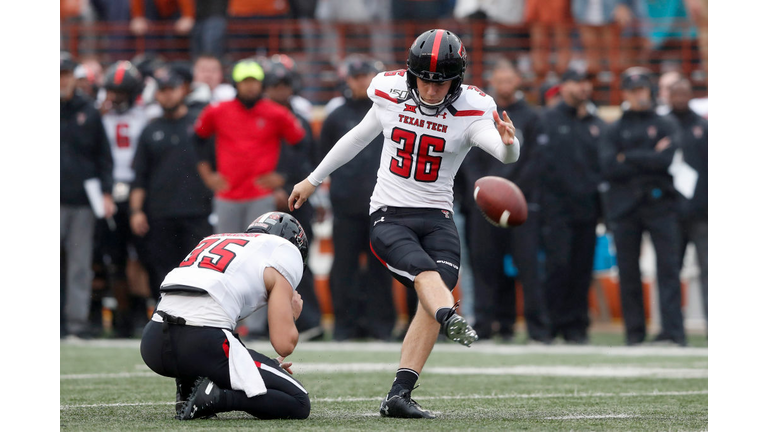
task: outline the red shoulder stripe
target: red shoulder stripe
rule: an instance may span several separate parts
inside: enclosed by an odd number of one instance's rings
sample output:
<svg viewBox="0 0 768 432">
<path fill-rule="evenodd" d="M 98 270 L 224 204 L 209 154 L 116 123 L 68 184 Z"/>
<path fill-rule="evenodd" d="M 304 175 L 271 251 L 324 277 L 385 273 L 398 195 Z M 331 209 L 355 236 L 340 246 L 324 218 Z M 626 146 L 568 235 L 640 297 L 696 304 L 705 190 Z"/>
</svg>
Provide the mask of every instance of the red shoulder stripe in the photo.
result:
<svg viewBox="0 0 768 432">
<path fill-rule="evenodd" d="M 375 95 L 386 99 L 394 103 L 399 103 L 398 100 L 390 96 L 386 93 L 380 90 L 376 89 L 375 91 Z"/>
<path fill-rule="evenodd" d="M 484 113 L 484 111 L 478 110 L 463 110 L 461 111 L 457 111 L 452 114 L 456 117 L 463 116 L 482 116 Z"/>
</svg>

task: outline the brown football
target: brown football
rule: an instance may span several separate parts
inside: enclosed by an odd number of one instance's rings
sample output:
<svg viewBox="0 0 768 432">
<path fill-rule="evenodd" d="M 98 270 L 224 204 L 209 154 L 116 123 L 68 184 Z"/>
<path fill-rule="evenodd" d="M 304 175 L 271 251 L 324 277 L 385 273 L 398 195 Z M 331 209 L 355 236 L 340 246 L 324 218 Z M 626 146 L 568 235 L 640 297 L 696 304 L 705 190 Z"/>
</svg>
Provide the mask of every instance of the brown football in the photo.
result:
<svg viewBox="0 0 768 432">
<path fill-rule="evenodd" d="M 474 194 L 474 198 L 478 207 L 486 218 L 494 225 L 504 228 L 521 225 L 526 221 L 528 212 L 526 200 L 523 193 L 516 184 L 504 178 L 495 176 L 488 176 L 478 179 L 475 183 Z"/>
</svg>

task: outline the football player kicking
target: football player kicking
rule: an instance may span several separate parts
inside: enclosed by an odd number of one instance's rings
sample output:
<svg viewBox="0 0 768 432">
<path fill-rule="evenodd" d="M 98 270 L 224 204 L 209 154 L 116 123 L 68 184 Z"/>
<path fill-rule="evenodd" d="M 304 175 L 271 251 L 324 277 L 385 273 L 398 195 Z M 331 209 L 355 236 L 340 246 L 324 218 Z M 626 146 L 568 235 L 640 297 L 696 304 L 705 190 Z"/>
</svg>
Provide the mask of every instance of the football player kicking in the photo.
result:
<svg viewBox="0 0 768 432">
<path fill-rule="evenodd" d="M 506 164 L 518 160 L 520 148 L 513 126 L 505 112 L 503 120 L 499 118 L 494 100 L 475 86 L 462 85 L 467 63 L 466 50 L 459 38 L 448 30 L 436 29 L 421 34 L 410 47 L 406 70 L 379 73 L 367 91 L 374 105 L 359 124 L 342 137 L 313 172 L 304 180 L 295 186 L 289 198 L 289 209 L 298 208 L 309 198 L 319 184 L 336 169 L 349 161 L 383 131 L 385 141 L 369 210 L 371 216 L 370 237 L 371 249 L 397 280 L 418 293 L 419 305 L 402 344 L 400 365 L 390 391 L 380 406 L 381 416 L 409 418 L 434 418 L 433 414 L 411 399 L 411 393 L 439 334 L 468 347 L 478 336 L 464 318 L 457 314 L 451 291 L 458 281 L 460 257 L 460 240 L 453 218 L 453 181 L 459 167 L 471 147 L 479 147 Z"/>
<path fill-rule="evenodd" d="M 294 217 L 285 213 L 271 212 L 262 215 L 249 225 L 244 233 L 217 234 L 204 238 L 179 266 L 167 275 L 160 288 L 161 299 L 154 314 L 144 330 L 140 347 L 142 358 L 149 368 L 160 375 L 176 378 L 176 419 L 186 420 L 210 417 L 219 412 L 244 411 L 260 419 L 303 419 L 309 416 L 310 402 L 307 392 L 300 383 L 289 375 L 291 363 L 283 363 L 284 358 L 292 353 L 298 341 L 298 332 L 293 321 L 301 314 L 303 303 L 295 289 L 301 280 L 308 253 L 307 237 L 302 227 Z M 234 332 L 236 322 L 267 305 L 270 342 L 280 357 L 273 359 L 245 347 Z"/>
</svg>

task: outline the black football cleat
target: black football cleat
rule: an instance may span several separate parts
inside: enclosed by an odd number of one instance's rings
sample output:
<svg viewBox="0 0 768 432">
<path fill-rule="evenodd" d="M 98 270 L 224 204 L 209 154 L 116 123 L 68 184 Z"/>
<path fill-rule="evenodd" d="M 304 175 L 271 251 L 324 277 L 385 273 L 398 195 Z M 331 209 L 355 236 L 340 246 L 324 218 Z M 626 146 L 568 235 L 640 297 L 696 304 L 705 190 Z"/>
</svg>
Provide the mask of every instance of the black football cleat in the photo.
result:
<svg viewBox="0 0 768 432">
<path fill-rule="evenodd" d="M 468 323 L 466 319 L 456 313 L 459 303 L 457 302 L 451 309 L 451 311 L 444 321 L 441 326 L 441 331 L 449 340 L 460 343 L 468 347 L 474 342 L 478 340 L 478 336 L 476 332 Z"/>
<path fill-rule="evenodd" d="M 197 379 L 193 379 L 189 380 L 184 379 L 176 378 L 176 418 L 180 418 L 182 410 L 185 401 L 189 399 L 193 392 L 196 381 L 202 377 L 198 377 Z"/>
<path fill-rule="evenodd" d="M 196 382 L 191 395 L 188 400 L 183 403 L 180 414 L 176 418 L 180 420 L 188 420 L 208 418 L 214 417 L 220 404 L 222 394 L 222 390 L 207 378 L 200 377 Z"/>
<path fill-rule="evenodd" d="M 416 402 L 411 397 L 411 391 L 403 388 L 399 393 L 383 400 L 380 406 L 380 413 L 382 417 L 405 418 L 421 418 L 434 419 L 435 415 L 430 410 L 425 410 Z"/>
</svg>

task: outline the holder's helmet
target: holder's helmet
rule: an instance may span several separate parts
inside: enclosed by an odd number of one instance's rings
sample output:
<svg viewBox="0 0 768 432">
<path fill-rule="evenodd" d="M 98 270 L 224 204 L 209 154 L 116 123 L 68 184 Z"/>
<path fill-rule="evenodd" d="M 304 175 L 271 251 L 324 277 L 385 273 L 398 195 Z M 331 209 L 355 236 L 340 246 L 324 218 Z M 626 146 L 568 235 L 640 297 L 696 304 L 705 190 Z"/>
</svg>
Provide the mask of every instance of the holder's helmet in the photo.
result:
<svg viewBox="0 0 768 432">
<path fill-rule="evenodd" d="M 287 240 L 299 249 L 304 264 L 306 265 L 308 256 L 309 242 L 307 237 L 303 228 L 296 218 L 287 213 L 281 212 L 269 212 L 263 214 L 254 220 L 246 229 L 245 233 L 265 233 L 279 236 Z"/>
</svg>

